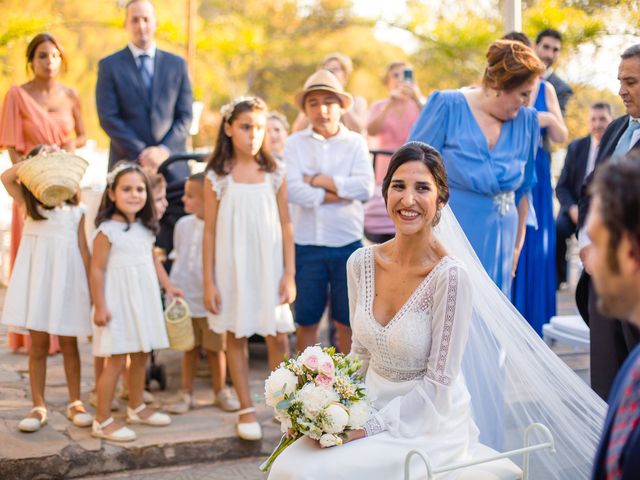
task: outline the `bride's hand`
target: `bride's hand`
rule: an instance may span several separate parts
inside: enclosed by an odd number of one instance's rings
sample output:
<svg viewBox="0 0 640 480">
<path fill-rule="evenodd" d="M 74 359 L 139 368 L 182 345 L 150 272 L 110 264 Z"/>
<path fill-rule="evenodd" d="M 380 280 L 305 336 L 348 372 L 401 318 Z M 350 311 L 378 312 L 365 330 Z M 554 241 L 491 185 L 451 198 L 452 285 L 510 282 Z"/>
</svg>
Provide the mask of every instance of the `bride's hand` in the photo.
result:
<svg viewBox="0 0 640 480">
<path fill-rule="evenodd" d="M 343 444 L 347 443 L 354 440 L 360 439 L 366 437 L 366 433 L 364 429 L 359 429 L 355 430 L 348 430 L 344 436 L 342 437 L 343 439 Z"/>
</svg>

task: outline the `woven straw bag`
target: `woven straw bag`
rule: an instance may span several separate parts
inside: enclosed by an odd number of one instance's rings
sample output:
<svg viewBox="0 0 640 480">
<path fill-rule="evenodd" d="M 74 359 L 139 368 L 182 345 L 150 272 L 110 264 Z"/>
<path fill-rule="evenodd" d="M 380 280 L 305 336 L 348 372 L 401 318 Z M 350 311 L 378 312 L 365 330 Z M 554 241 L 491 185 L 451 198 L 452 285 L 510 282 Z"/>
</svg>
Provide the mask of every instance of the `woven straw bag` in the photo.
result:
<svg viewBox="0 0 640 480">
<path fill-rule="evenodd" d="M 18 170 L 17 174 L 20 181 L 40 202 L 49 207 L 58 206 L 75 195 L 79 189 L 80 183 L 89 163 L 79 156 L 64 152 L 56 152 L 43 155 L 37 155 L 23 162 Z"/>
<path fill-rule="evenodd" d="M 170 344 L 171 349 L 179 351 L 189 351 L 193 349 L 195 345 L 195 339 L 191 317 L 191 313 L 187 304 L 182 298 L 175 297 L 166 308 L 164 313 L 165 323 Z"/>
</svg>

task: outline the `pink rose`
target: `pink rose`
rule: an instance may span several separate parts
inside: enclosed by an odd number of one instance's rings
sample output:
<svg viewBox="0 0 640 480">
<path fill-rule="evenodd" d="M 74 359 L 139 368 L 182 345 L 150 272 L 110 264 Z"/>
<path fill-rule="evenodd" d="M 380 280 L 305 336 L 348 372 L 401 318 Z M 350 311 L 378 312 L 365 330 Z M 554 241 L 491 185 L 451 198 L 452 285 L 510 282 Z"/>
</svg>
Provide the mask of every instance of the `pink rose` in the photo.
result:
<svg viewBox="0 0 640 480">
<path fill-rule="evenodd" d="M 313 371 L 316 371 L 318 366 L 318 357 L 315 355 L 308 355 L 304 360 L 304 366 Z"/>
<path fill-rule="evenodd" d="M 321 386 L 331 386 L 333 383 L 333 378 L 323 374 L 321 374 L 316 377 L 315 381 L 316 385 Z"/>
<path fill-rule="evenodd" d="M 335 366 L 333 362 L 334 361 L 323 361 L 320 365 L 318 369 L 320 373 L 330 377 L 333 377 L 335 373 Z"/>
</svg>

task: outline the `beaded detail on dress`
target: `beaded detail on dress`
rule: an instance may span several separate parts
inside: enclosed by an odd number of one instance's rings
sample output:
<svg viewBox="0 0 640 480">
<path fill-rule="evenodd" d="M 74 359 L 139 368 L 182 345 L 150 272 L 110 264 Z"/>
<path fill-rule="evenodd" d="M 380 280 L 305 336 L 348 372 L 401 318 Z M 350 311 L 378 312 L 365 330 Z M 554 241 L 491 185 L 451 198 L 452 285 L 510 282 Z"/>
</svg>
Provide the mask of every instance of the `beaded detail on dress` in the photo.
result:
<svg viewBox="0 0 640 480">
<path fill-rule="evenodd" d="M 353 321 L 354 336 L 358 340 L 354 345 L 353 350 L 360 358 L 365 357 L 369 367 L 381 376 L 390 381 L 399 382 L 421 379 L 426 376 L 443 385 L 448 385 L 451 380 L 445 373 L 448 351 L 455 313 L 455 304 L 457 292 L 457 261 L 451 257 L 444 257 L 422 281 L 409 298 L 387 325 L 383 326 L 376 321 L 373 315 L 373 301 L 375 285 L 375 261 L 373 248 L 366 248 L 354 254 L 354 270 L 359 273 L 359 282 L 358 300 Z M 432 324 L 431 320 L 437 278 L 444 269 L 448 284 L 446 306 L 446 312 L 436 365 L 429 368 L 428 363 L 432 345 Z"/>
</svg>

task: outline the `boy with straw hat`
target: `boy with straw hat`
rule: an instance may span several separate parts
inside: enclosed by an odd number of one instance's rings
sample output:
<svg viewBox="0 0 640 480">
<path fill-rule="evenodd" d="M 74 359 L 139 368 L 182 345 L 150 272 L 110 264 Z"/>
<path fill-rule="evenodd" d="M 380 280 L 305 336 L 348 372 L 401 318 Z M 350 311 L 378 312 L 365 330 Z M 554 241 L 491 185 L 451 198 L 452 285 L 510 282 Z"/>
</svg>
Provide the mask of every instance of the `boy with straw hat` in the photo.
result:
<svg viewBox="0 0 640 480">
<path fill-rule="evenodd" d="M 299 294 L 296 300 L 297 346 L 299 351 L 318 342 L 319 323 L 330 293 L 330 317 L 337 329 L 339 349 L 345 353 L 350 350 L 351 336 L 348 308 L 346 268 L 347 259 L 362 243 L 364 215 L 362 203 L 371 197 L 374 186 L 373 171 L 366 142 L 362 136 L 347 129 L 340 121 L 341 115 L 353 104 L 353 97 L 345 91 L 337 78 L 327 70 L 319 70 L 309 77 L 301 90 L 294 95 L 295 103 L 310 121 L 309 127 L 290 136 L 285 145 L 284 158 L 287 169 L 287 187 L 293 222 L 296 248 L 296 283 Z"/>
</svg>

